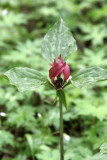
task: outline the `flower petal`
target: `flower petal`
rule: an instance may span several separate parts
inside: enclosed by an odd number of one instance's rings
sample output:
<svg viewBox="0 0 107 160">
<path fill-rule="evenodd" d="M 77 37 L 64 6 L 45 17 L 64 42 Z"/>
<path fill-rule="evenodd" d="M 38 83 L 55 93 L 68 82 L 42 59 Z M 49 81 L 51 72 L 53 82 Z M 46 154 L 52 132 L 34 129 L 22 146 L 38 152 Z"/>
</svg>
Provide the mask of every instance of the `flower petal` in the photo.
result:
<svg viewBox="0 0 107 160">
<path fill-rule="evenodd" d="M 50 70 L 49 71 L 49 76 L 53 84 L 54 83 L 55 85 L 55 81 L 54 80 L 56 76 L 57 78 L 58 79 L 61 75 L 62 73 L 64 76 L 64 82 L 69 78 L 70 74 L 70 69 L 68 65 L 67 66 L 66 62 L 64 62 L 61 58 L 61 53 L 60 56 L 58 58 L 58 64 L 55 59 L 53 64 L 49 64 L 52 66 Z"/>
</svg>

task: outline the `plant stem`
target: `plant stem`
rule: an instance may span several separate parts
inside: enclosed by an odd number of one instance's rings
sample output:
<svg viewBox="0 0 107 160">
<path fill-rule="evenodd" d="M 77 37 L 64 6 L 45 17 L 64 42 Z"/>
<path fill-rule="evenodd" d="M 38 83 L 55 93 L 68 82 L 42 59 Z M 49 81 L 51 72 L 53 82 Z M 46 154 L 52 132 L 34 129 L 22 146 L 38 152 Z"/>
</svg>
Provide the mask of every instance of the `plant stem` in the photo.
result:
<svg viewBox="0 0 107 160">
<path fill-rule="evenodd" d="M 0 130 L 2 128 L 2 124 L 1 115 L 0 118 Z"/>
<path fill-rule="evenodd" d="M 64 160 L 64 151 L 63 138 L 63 112 L 62 103 L 59 99 L 60 111 L 60 160 Z"/>
<path fill-rule="evenodd" d="M 32 159 L 35 160 L 34 153 L 32 153 Z"/>
</svg>

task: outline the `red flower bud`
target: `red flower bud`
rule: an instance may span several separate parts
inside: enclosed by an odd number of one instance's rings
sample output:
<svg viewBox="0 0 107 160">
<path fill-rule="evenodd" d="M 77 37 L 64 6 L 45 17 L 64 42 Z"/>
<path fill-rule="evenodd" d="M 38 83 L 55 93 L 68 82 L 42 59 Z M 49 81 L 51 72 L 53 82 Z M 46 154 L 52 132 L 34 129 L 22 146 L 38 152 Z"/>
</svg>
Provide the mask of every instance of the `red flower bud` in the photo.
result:
<svg viewBox="0 0 107 160">
<path fill-rule="evenodd" d="M 60 56 L 58 58 L 58 62 L 59 60 L 58 64 L 54 58 L 54 63 L 53 64 L 49 64 L 52 66 L 50 70 L 49 71 L 49 76 L 52 82 L 56 87 L 57 88 L 61 88 L 63 84 L 65 82 L 66 82 L 70 75 L 70 67 L 65 63 L 67 62 L 64 62 L 61 58 L 61 53 Z M 64 82 L 63 81 L 61 77 L 60 78 L 61 74 L 63 74 L 64 78 Z M 55 80 L 55 77 L 57 77 L 57 80 Z"/>
</svg>

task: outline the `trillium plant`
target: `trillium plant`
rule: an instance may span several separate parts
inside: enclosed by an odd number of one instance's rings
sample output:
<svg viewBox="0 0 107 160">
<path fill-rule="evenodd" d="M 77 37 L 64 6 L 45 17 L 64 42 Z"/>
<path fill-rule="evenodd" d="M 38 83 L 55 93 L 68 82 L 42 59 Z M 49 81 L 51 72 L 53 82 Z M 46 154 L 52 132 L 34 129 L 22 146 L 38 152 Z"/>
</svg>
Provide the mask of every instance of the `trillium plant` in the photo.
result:
<svg viewBox="0 0 107 160">
<path fill-rule="evenodd" d="M 64 156 L 63 137 L 63 114 L 62 116 L 63 110 L 63 106 L 67 107 L 65 95 L 64 88 L 70 84 L 78 88 L 84 87 L 90 84 L 92 84 L 96 82 L 107 80 L 107 69 L 103 69 L 99 67 L 94 67 L 81 70 L 76 74 L 73 76 L 70 75 L 70 68 L 66 62 L 70 55 L 77 50 L 76 42 L 71 33 L 67 27 L 62 19 L 60 19 L 48 32 L 45 36 L 42 42 L 42 53 L 43 57 L 47 60 L 50 66 L 51 66 L 49 70 L 49 76 L 48 78 L 41 74 L 39 71 L 32 69 L 24 67 L 17 67 L 13 68 L 3 74 L 9 79 L 9 80 L 11 84 L 17 86 L 20 92 L 21 91 L 31 90 L 35 90 L 42 85 L 46 85 L 51 87 L 56 90 L 56 94 L 55 101 L 58 97 L 59 102 L 60 120 L 60 160 L 64 160 Z"/>
</svg>

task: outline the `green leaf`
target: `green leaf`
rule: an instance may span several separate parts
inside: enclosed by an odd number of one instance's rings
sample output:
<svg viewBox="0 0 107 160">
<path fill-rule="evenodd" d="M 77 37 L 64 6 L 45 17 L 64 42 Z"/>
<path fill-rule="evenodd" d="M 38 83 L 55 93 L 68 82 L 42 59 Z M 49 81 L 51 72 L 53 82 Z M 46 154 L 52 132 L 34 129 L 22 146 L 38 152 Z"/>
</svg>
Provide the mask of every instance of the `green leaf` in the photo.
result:
<svg viewBox="0 0 107 160">
<path fill-rule="evenodd" d="M 67 105 L 66 101 L 65 92 L 62 90 L 57 90 L 57 94 L 59 98 L 59 99 L 65 107 L 67 110 Z"/>
<path fill-rule="evenodd" d="M 21 67 L 16 67 L 12 69 L 11 69 L 3 74 L 9 78 L 10 84 L 17 86 L 17 88 L 20 90 L 18 91 L 34 90 L 39 87 L 39 86 L 47 83 L 48 81 L 45 76 L 44 76 L 37 71 L 36 70 L 24 67 L 25 68 Z"/>
<path fill-rule="evenodd" d="M 35 159 L 34 156 L 34 149 L 33 145 L 34 147 L 33 140 L 33 139 L 31 135 L 29 134 L 27 134 L 25 135 L 29 145 L 32 155 L 32 159 L 34 160 Z"/>
<path fill-rule="evenodd" d="M 65 60 L 67 59 L 69 55 L 76 51 L 77 48 L 76 43 L 72 35 L 62 19 L 60 19 L 48 32 L 45 36 L 42 43 L 42 51 L 43 57 L 47 60 L 52 63 L 54 60 L 55 59 L 57 61 L 60 54 L 62 55 L 62 59 Z"/>
<path fill-rule="evenodd" d="M 45 145 L 43 146 L 42 144 L 41 148 L 41 152 L 40 153 L 36 153 L 38 154 L 36 155 L 39 160 L 59 160 L 60 154 L 59 155 L 59 150 L 57 148 L 53 149 L 52 149 Z"/>
<path fill-rule="evenodd" d="M 86 160 L 107 160 L 107 155 L 103 155 L 99 153 L 100 154 L 97 154 L 91 158 L 85 159 Z"/>
<path fill-rule="evenodd" d="M 105 143 L 101 145 L 100 149 L 100 153 L 97 154 L 91 158 L 85 159 L 86 160 L 107 160 L 107 143 Z"/>
<path fill-rule="evenodd" d="M 75 87 L 80 88 L 88 85 L 93 84 L 96 82 L 107 80 L 107 69 L 105 69 L 98 67 L 91 67 L 93 68 L 89 68 L 81 70 L 76 74 L 74 75 L 71 81 L 71 82 Z"/>
<path fill-rule="evenodd" d="M 103 154 L 107 154 L 107 143 L 103 143 L 100 148 L 100 152 Z"/>
<path fill-rule="evenodd" d="M 57 100 L 57 91 L 56 94 L 53 104 L 55 104 Z"/>
<path fill-rule="evenodd" d="M 10 132 L 0 129 L 0 138 L 1 136 L 0 140 L 1 138 L 0 143 L 0 150 L 5 146 L 9 145 L 14 146 L 14 138 L 12 134 Z"/>
</svg>

